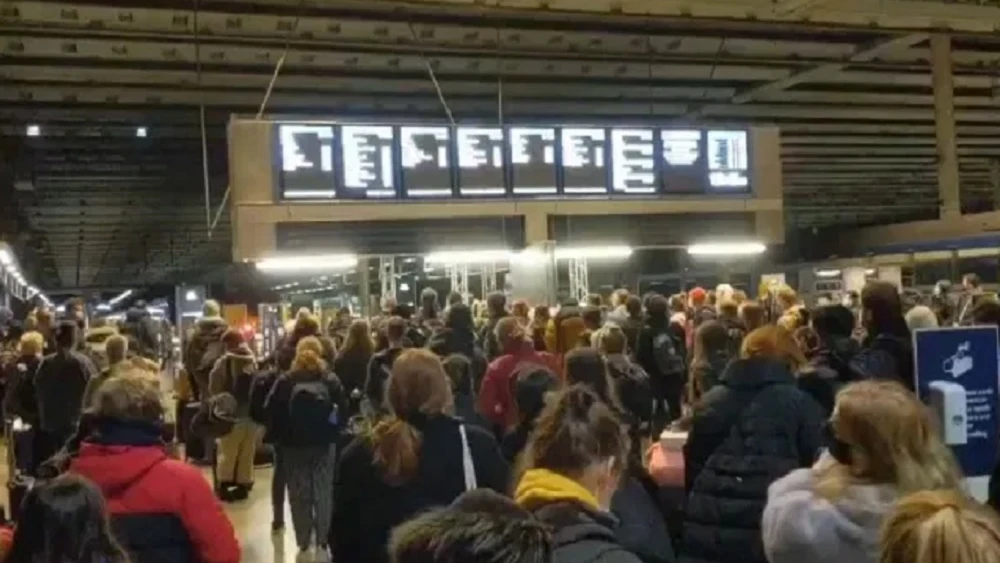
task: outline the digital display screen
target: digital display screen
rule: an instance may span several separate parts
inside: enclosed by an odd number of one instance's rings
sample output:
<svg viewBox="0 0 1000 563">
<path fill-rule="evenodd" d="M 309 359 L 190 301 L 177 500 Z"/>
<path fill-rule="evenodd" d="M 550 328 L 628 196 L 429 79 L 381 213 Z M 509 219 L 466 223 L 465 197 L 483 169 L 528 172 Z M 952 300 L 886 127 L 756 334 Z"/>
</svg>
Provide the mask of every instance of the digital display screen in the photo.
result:
<svg viewBox="0 0 1000 563">
<path fill-rule="evenodd" d="M 654 133 L 654 129 L 611 129 L 612 192 L 620 194 L 653 194 L 657 192 Z"/>
<path fill-rule="evenodd" d="M 502 128 L 470 127 L 459 127 L 456 131 L 456 145 L 459 175 L 459 193 L 463 196 L 506 196 L 506 188 L 504 163 L 505 159 L 504 133 Z"/>
<path fill-rule="evenodd" d="M 557 178 L 555 154 L 556 150 L 556 128 L 518 127 L 509 127 L 508 132 L 508 140 L 510 147 L 512 190 L 515 195 L 555 195 L 557 191 Z"/>
<path fill-rule="evenodd" d="M 748 135 L 746 131 L 736 130 L 727 131 L 710 130 L 707 134 L 708 168 L 709 185 L 715 189 L 733 189 L 741 191 L 749 187 L 749 162 Z"/>
<path fill-rule="evenodd" d="M 479 126 L 347 124 L 305 123 L 277 123 L 274 128 L 279 198 L 289 200 L 341 200 L 448 198 L 456 196 L 475 198 L 582 196 L 646 196 L 749 192 L 751 183 L 749 131 L 737 129 L 556 126 Z"/>
<path fill-rule="evenodd" d="M 342 126 L 341 131 L 341 141 L 343 152 L 343 190 L 341 197 L 355 199 L 395 197 L 394 160 L 394 138 L 392 126 Z"/>
<path fill-rule="evenodd" d="M 401 153 L 402 179 L 405 195 L 413 197 L 449 197 L 453 195 L 451 169 L 451 129 L 443 126 L 422 127 L 418 126 L 402 126 L 399 130 Z"/>
<path fill-rule="evenodd" d="M 602 128 L 562 128 L 561 133 L 561 148 L 564 194 L 604 194 L 608 193 L 607 182 L 608 184 L 606 161 L 607 141 L 606 130 Z"/>
<path fill-rule="evenodd" d="M 281 124 L 278 127 L 278 140 L 281 157 L 280 181 L 283 197 L 290 199 L 323 199 L 336 197 L 336 177 L 334 165 L 334 151 L 335 129 L 333 125 Z"/>
<path fill-rule="evenodd" d="M 660 175 L 663 190 L 667 193 L 696 193 L 704 191 L 706 183 L 706 160 L 703 155 L 704 149 L 704 133 L 699 130 L 660 130 L 661 150 Z"/>
</svg>

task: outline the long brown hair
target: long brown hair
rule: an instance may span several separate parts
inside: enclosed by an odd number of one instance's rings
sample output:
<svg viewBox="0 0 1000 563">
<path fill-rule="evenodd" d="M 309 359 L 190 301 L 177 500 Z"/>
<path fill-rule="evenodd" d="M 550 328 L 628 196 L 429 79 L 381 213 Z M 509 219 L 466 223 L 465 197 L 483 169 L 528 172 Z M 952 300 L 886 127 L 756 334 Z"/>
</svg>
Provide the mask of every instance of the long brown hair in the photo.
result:
<svg viewBox="0 0 1000 563">
<path fill-rule="evenodd" d="M 762 358 L 778 361 L 786 364 L 793 373 L 807 362 L 803 352 L 795 341 L 791 333 L 780 326 L 768 325 L 750 332 L 745 338 L 742 345 L 740 356 L 745 359 Z"/>
<path fill-rule="evenodd" d="M 364 320 L 355 320 L 351 324 L 348 330 L 346 339 L 340 351 L 339 357 L 347 357 L 351 356 L 360 357 L 370 357 L 374 354 L 375 344 L 371 336 L 371 330 L 368 321 Z"/>
<path fill-rule="evenodd" d="M 851 483 L 890 484 L 902 494 L 925 490 L 959 488 L 961 476 L 951 452 L 942 441 L 927 409 L 912 392 L 895 382 L 883 381 L 863 381 L 849 385 L 838 393 L 836 405 L 830 424 L 835 437 L 850 447 L 852 464 L 848 465 L 837 463 L 815 469 L 815 489 L 820 496 L 834 501 Z"/>
<path fill-rule="evenodd" d="M 453 397 L 450 383 L 439 358 L 430 351 L 422 349 L 408 349 L 401 353 L 393 364 L 386 391 L 386 402 L 391 414 L 378 423 L 372 431 L 371 441 L 374 453 L 374 463 L 388 483 L 398 485 L 405 483 L 413 476 L 419 466 L 422 435 L 414 422 L 421 418 L 450 413 L 453 408 Z"/>
</svg>

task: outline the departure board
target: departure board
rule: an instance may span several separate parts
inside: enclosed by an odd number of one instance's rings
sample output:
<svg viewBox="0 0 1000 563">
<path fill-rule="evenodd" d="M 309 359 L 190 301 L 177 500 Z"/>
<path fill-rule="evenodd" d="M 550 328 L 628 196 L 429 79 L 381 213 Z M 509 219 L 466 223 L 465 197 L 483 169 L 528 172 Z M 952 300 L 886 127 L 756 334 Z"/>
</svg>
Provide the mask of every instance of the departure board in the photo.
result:
<svg viewBox="0 0 1000 563">
<path fill-rule="evenodd" d="M 453 195 L 451 144 L 451 129 L 443 126 L 402 126 L 399 130 L 401 153 L 401 172 L 404 195 L 417 198 L 428 197 L 449 197 Z"/>
<path fill-rule="evenodd" d="M 607 131 L 603 128 L 573 128 L 567 127 L 561 129 L 561 149 L 563 177 L 563 191 L 567 194 L 606 194 L 608 179 L 606 163 L 607 143 Z"/>
<path fill-rule="evenodd" d="M 276 180 L 281 200 L 425 199 L 430 198 L 633 197 L 653 197 L 674 195 L 747 193 L 751 187 L 751 136 L 748 130 L 736 128 L 681 128 L 515 125 L 505 127 L 428 124 L 395 125 L 314 123 L 276 123 L 275 128 Z"/>
<path fill-rule="evenodd" d="M 458 127 L 456 131 L 456 147 L 458 159 L 459 196 L 506 196 L 506 187 L 504 161 L 505 157 L 504 133 L 502 128 L 468 127 Z"/>
<path fill-rule="evenodd" d="M 507 130 L 510 149 L 510 163 L 512 191 L 515 195 L 554 195 L 558 193 L 556 161 L 556 129 L 551 127 L 547 128 L 529 127 L 511 127 Z"/>
<path fill-rule="evenodd" d="M 661 163 L 660 170 L 660 178 L 664 193 L 697 193 L 705 190 L 706 180 L 706 161 L 704 157 L 704 133 L 699 130 L 660 130 Z"/>
<path fill-rule="evenodd" d="M 284 197 L 290 199 L 313 199 L 334 197 L 336 180 L 334 164 L 334 153 L 335 129 L 332 125 L 280 124 L 278 130 L 281 158 L 281 189 Z"/>
<path fill-rule="evenodd" d="M 623 194 L 653 194 L 657 192 L 656 164 L 654 134 L 654 129 L 611 129 L 612 192 Z"/>
<path fill-rule="evenodd" d="M 343 126 L 341 130 L 341 141 L 343 153 L 343 188 L 341 197 L 356 199 L 395 197 L 394 136 L 392 126 Z"/>
</svg>

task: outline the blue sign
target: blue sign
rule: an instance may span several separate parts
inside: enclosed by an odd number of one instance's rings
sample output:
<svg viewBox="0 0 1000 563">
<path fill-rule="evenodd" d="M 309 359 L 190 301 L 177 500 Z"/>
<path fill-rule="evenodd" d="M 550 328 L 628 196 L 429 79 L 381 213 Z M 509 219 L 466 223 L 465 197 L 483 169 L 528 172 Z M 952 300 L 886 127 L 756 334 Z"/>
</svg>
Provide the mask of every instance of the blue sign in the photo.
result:
<svg viewBox="0 0 1000 563">
<path fill-rule="evenodd" d="M 998 403 L 1000 399 L 1000 360 L 998 356 L 998 328 L 994 326 L 978 326 L 919 330 L 914 332 L 915 381 L 920 397 L 937 411 L 941 417 L 942 433 L 946 443 L 951 447 L 967 478 L 990 476 L 996 461 L 998 449 Z"/>
</svg>

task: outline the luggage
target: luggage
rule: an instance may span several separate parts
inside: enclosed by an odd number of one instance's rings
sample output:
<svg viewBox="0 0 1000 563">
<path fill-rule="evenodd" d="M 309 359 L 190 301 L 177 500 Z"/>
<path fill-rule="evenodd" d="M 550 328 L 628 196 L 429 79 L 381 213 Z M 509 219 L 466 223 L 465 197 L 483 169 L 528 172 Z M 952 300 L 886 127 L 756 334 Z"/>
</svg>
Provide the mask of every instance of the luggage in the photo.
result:
<svg viewBox="0 0 1000 563">
<path fill-rule="evenodd" d="M 194 401 L 178 405 L 179 411 L 176 424 L 177 431 L 180 439 L 185 445 L 185 458 L 189 460 L 195 459 L 199 460 L 204 458 L 205 453 L 204 440 L 191 431 L 191 424 L 200 407 L 200 403 Z"/>
</svg>

